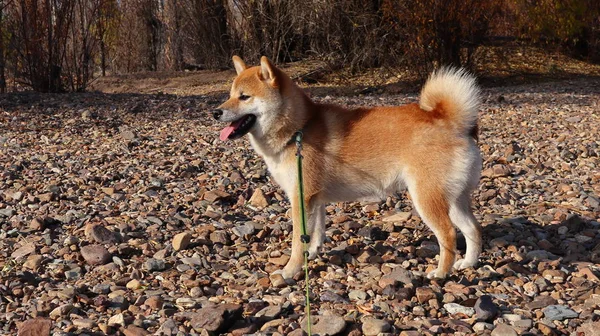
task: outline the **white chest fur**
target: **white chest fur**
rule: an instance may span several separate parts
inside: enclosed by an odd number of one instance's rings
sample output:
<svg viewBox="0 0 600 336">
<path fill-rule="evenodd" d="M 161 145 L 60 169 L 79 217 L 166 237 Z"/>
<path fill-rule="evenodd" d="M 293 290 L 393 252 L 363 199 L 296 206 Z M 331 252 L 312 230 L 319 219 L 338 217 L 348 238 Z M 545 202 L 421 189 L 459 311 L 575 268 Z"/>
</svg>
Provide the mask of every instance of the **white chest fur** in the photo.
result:
<svg viewBox="0 0 600 336">
<path fill-rule="evenodd" d="M 295 170 L 296 166 L 286 157 L 287 153 L 284 152 L 274 153 L 250 137 L 250 141 L 254 149 L 264 160 L 270 173 L 276 182 L 284 191 L 289 197 L 295 189 L 297 180 L 297 176 Z"/>
</svg>

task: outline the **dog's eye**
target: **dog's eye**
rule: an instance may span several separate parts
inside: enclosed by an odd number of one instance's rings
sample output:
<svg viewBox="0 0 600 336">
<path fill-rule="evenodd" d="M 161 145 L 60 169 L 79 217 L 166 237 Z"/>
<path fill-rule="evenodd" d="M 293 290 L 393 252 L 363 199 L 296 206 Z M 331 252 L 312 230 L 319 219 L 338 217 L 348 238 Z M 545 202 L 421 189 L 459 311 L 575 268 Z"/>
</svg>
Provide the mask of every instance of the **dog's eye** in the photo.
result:
<svg viewBox="0 0 600 336">
<path fill-rule="evenodd" d="M 243 95 L 243 94 L 239 96 L 239 100 L 240 100 L 244 101 L 249 99 L 251 97 L 247 95 Z"/>
</svg>

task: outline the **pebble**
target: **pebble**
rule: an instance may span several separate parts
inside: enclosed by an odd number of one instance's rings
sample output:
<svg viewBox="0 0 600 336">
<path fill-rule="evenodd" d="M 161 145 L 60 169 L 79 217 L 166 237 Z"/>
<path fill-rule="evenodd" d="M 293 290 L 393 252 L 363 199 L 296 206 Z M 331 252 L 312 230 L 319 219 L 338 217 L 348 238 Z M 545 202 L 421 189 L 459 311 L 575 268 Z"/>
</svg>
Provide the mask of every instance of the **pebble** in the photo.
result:
<svg viewBox="0 0 600 336">
<path fill-rule="evenodd" d="M 365 291 L 361 290 L 351 290 L 348 295 L 349 299 L 353 301 L 362 300 L 366 300 L 368 294 Z"/>
<path fill-rule="evenodd" d="M 491 297 L 487 295 L 481 295 L 477 300 L 474 307 L 476 315 L 478 321 L 492 321 L 498 314 L 498 309 L 493 302 Z"/>
<path fill-rule="evenodd" d="M 50 319 L 37 317 L 37 318 L 29 319 L 23 322 L 20 326 L 18 330 L 18 336 L 49 336 L 51 331 L 52 326 L 52 322 Z"/>
<path fill-rule="evenodd" d="M 126 336 L 142 336 L 149 335 L 149 334 L 146 330 L 134 325 L 130 325 L 125 329 L 123 330 L 123 334 Z"/>
<path fill-rule="evenodd" d="M 337 314 L 330 311 L 324 311 L 323 315 L 311 316 L 311 324 L 312 322 L 311 332 L 315 335 L 337 335 L 343 331 L 346 327 L 346 321 L 342 317 Z M 307 331 L 307 319 L 303 319 L 301 322 L 301 326 L 303 331 Z"/>
<path fill-rule="evenodd" d="M 86 245 L 81 248 L 81 253 L 86 262 L 90 265 L 101 265 L 106 263 L 111 259 L 111 255 L 105 247 L 101 245 Z"/>
<path fill-rule="evenodd" d="M 263 191 L 259 188 L 257 188 L 254 192 L 249 201 L 250 204 L 255 207 L 259 208 L 263 208 L 268 207 L 269 203 Z"/>
<path fill-rule="evenodd" d="M 418 287 L 416 290 L 416 296 L 419 303 L 424 303 L 436 298 L 436 294 L 435 293 L 431 288 L 425 287 Z"/>
<path fill-rule="evenodd" d="M 395 267 L 392 272 L 386 275 L 382 276 L 379 281 L 379 285 L 382 289 L 389 285 L 393 286 L 399 283 L 404 284 L 411 284 L 413 280 L 411 273 L 407 270 L 401 267 Z"/>
<path fill-rule="evenodd" d="M 381 333 L 389 331 L 391 327 L 387 321 L 371 317 L 363 318 L 362 325 L 362 332 L 367 336 L 373 336 L 378 335 Z"/>
<path fill-rule="evenodd" d="M 165 270 L 166 269 L 166 265 L 164 260 L 163 260 L 151 258 L 144 263 L 144 267 L 148 272 L 161 271 Z"/>
<path fill-rule="evenodd" d="M 108 322 L 107 322 L 109 326 L 125 326 L 125 322 L 124 315 L 121 313 L 114 315 L 108 319 Z"/>
<path fill-rule="evenodd" d="M 185 250 L 189 245 L 192 237 L 190 233 L 186 232 L 182 232 L 174 236 L 172 242 L 173 249 L 176 251 Z"/>
<path fill-rule="evenodd" d="M 508 325 L 504 324 L 499 324 L 491 331 L 491 336 L 518 336 L 518 334 L 515 330 L 515 329 Z"/>
<path fill-rule="evenodd" d="M 35 252 L 36 248 L 35 244 L 31 243 L 28 243 L 15 250 L 11 255 L 11 258 L 15 259 L 19 259 L 24 257 Z"/>
<path fill-rule="evenodd" d="M 89 329 L 96 327 L 97 323 L 93 320 L 89 319 L 82 318 L 78 319 L 74 319 L 72 322 L 74 323 L 72 324 L 78 327 L 78 328 Z"/>
</svg>

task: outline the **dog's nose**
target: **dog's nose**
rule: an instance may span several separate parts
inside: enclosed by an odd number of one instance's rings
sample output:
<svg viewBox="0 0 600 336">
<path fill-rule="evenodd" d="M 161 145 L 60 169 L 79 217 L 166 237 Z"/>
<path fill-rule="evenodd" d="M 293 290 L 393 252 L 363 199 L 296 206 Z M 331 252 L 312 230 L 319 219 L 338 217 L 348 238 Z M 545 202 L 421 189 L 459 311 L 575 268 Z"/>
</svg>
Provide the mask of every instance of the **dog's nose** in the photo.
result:
<svg viewBox="0 0 600 336">
<path fill-rule="evenodd" d="M 217 109 L 213 110 L 212 114 L 214 118 L 214 119 L 219 120 L 220 117 L 222 116 L 223 112 L 221 109 Z"/>
</svg>

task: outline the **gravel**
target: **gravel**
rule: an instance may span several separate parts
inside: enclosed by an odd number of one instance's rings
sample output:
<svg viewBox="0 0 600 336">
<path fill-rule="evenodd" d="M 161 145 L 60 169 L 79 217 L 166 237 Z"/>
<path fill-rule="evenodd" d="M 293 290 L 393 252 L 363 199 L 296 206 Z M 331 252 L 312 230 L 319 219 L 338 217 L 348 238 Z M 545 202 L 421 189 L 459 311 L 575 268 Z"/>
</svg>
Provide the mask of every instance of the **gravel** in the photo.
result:
<svg viewBox="0 0 600 336">
<path fill-rule="evenodd" d="M 301 335 L 305 313 L 303 274 L 288 283 L 274 273 L 289 259 L 291 225 L 288 213 L 289 205 L 282 190 L 273 183 L 262 160 L 250 149 L 247 139 L 225 143 L 218 141 L 218 128 L 207 112 L 225 97 L 221 94 L 191 96 L 85 93 L 69 95 L 20 93 L 0 97 L 0 276 L 0 335 L 43 335 L 106 334 L 129 335 L 189 335 L 218 334 Z M 476 268 L 455 272 L 445 281 L 427 279 L 424 275 L 436 266 L 438 250 L 434 235 L 425 227 L 404 192 L 375 203 L 350 202 L 328 205 L 327 240 L 319 258 L 309 263 L 313 322 L 327 334 L 387 333 L 392 335 L 453 334 L 572 334 L 597 330 L 600 316 L 600 111 L 600 80 L 587 78 L 485 89 L 480 118 L 480 147 L 484 157 L 482 181 L 473 196 L 475 215 L 484 227 L 484 251 Z M 416 94 L 326 96 L 313 89 L 312 96 L 323 102 L 350 105 L 384 105 L 416 102 Z M 464 253 L 464 239 L 459 238 L 459 250 Z"/>
</svg>

